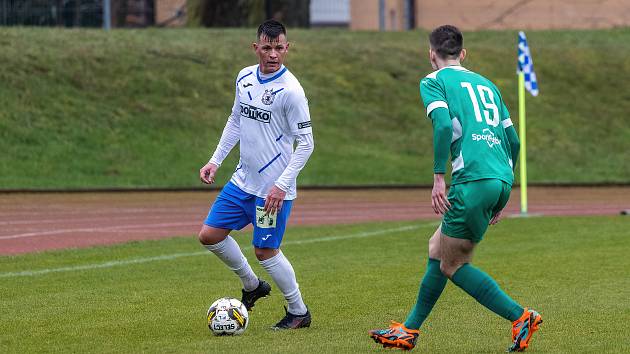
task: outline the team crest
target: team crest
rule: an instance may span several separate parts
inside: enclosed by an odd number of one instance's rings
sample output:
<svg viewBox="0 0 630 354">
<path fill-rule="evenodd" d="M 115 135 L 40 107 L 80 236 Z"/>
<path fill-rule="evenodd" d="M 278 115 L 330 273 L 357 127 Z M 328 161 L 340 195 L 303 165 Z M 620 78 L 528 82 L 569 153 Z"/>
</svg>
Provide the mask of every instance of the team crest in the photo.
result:
<svg viewBox="0 0 630 354">
<path fill-rule="evenodd" d="M 265 91 L 261 98 L 262 103 L 266 105 L 270 105 L 273 103 L 275 96 L 275 94 L 272 89 L 268 90 L 265 90 Z"/>
</svg>

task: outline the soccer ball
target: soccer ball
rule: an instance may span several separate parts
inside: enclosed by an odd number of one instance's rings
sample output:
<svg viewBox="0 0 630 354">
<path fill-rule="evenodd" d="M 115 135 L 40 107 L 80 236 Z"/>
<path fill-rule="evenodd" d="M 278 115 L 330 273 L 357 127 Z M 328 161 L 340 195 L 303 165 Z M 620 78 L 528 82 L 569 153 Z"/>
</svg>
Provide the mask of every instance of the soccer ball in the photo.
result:
<svg viewBox="0 0 630 354">
<path fill-rule="evenodd" d="M 232 298 L 220 298 L 213 303 L 208 310 L 207 314 L 208 328 L 216 335 L 239 335 L 243 333 L 247 327 L 248 323 L 248 312 L 245 306 L 239 300 Z"/>
</svg>

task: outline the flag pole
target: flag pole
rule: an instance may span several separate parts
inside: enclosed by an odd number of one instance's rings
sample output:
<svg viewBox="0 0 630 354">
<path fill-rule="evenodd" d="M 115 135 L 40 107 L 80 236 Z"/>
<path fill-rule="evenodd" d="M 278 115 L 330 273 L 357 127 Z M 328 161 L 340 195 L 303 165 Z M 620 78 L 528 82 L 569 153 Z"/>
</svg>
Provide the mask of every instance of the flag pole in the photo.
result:
<svg viewBox="0 0 630 354">
<path fill-rule="evenodd" d="M 527 205 L 527 180 L 526 157 L 526 133 L 525 100 L 525 89 L 524 74 L 521 70 L 518 74 L 518 79 L 519 115 L 519 124 L 520 146 L 520 179 L 521 201 L 521 214 L 526 215 L 528 210 Z"/>
</svg>

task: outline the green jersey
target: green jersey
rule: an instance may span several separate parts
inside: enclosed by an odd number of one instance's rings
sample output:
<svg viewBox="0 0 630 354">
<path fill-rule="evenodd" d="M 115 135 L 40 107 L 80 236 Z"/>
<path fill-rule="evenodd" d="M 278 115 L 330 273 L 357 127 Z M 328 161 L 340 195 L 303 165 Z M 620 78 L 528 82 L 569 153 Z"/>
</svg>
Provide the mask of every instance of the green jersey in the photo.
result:
<svg viewBox="0 0 630 354">
<path fill-rule="evenodd" d="M 446 108 L 449 112 L 453 128 L 453 133 L 450 147 L 452 170 L 452 184 L 490 178 L 500 179 L 511 185 L 514 179 L 512 167 L 513 161 L 511 154 L 510 145 L 505 130 L 512 125 L 509 113 L 496 86 L 489 80 L 478 74 L 459 66 L 448 66 L 428 75 L 420 81 L 420 93 L 429 118 L 433 119 L 430 114 L 437 108 Z"/>
</svg>

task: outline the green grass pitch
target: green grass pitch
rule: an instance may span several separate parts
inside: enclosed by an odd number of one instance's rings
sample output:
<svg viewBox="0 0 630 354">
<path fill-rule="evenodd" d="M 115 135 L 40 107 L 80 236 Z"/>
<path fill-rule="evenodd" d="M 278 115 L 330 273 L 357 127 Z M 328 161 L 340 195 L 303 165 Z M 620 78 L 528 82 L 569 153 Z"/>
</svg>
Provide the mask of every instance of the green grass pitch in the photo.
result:
<svg viewBox="0 0 630 354">
<path fill-rule="evenodd" d="M 425 268 L 428 238 L 436 226 L 435 221 L 290 228 L 285 238 L 284 252 L 293 263 L 305 300 L 314 315 L 311 329 L 275 333 L 269 329 L 283 314 L 284 300 L 275 286 L 270 297 L 260 301 L 250 315 L 250 326 L 241 337 L 213 337 L 206 326 L 205 312 L 210 303 L 222 296 L 240 297 L 240 281 L 213 256 L 200 247 L 194 237 L 128 243 L 121 245 L 0 258 L 0 353 L 64 352 L 325 353 L 350 353 L 383 352 L 366 334 L 368 329 L 384 326 L 390 319 L 403 320 L 415 300 L 419 280 Z M 532 340 L 529 352 L 629 352 L 628 331 L 630 283 L 627 272 L 630 268 L 628 227 L 630 219 L 620 217 L 554 217 L 507 219 L 491 229 L 477 251 L 474 263 L 494 277 L 513 298 L 524 305 L 534 306 L 544 317 L 543 327 Z M 422 330 L 416 351 L 450 353 L 502 353 L 509 344 L 509 323 L 484 308 L 450 282 Z M 254 269 L 262 277 L 270 280 L 254 259 L 249 232 L 235 233 Z"/>
</svg>

